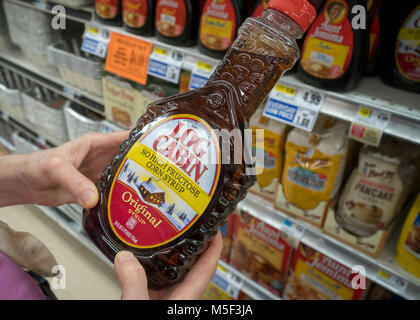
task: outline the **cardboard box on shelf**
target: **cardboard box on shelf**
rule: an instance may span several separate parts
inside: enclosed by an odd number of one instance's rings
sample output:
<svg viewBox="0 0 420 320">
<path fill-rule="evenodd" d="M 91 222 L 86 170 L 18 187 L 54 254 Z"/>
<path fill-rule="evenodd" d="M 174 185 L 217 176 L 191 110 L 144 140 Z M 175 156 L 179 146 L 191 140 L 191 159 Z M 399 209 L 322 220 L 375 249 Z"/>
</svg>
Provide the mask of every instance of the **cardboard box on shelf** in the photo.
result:
<svg viewBox="0 0 420 320">
<path fill-rule="evenodd" d="M 236 215 L 230 259 L 230 264 L 234 267 L 274 293 L 280 295 L 282 291 L 288 266 L 292 252 L 292 248 L 282 237 L 282 232 L 256 218 L 244 211 L 242 211 L 240 215 Z"/>
<path fill-rule="evenodd" d="M 331 258 L 317 251 L 311 247 L 300 243 L 298 249 L 294 252 L 283 296 L 284 299 L 295 300 L 361 300 L 365 296 L 370 285 L 370 281 L 366 278 L 363 280 L 356 279 L 353 284 L 353 278 L 358 274 L 352 273 L 351 269 L 343 265 Z"/>
</svg>

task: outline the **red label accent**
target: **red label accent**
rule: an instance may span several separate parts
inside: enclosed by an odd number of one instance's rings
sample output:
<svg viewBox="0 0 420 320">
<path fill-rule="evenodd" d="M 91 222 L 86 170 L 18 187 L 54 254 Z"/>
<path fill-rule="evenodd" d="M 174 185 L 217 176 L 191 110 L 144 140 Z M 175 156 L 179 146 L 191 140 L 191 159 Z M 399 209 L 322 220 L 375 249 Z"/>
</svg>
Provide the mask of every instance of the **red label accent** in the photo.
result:
<svg viewBox="0 0 420 320">
<path fill-rule="evenodd" d="M 263 11 L 266 7 L 268 3 L 268 1 L 266 0 L 262 0 L 262 1 L 257 7 L 254 12 L 252 16 L 255 17 L 260 17 Z"/>
<path fill-rule="evenodd" d="M 185 28 L 186 24 L 186 9 L 185 4 L 183 0 L 158 0 L 156 10 L 156 20 L 155 18 L 156 29 L 163 35 L 170 37 L 175 37 L 180 36 L 183 32 Z"/>
<path fill-rule="evenodd" d="M 380 25 L 379 16 L 375 15 L 372 21 L 369 37 L 369 54 L 368 59 L 371 60 L 377 49 L 379 41 L 380 33 Z"/>
<path fill-rule="evenodd" d="M 95 0 L 95 10 L 98 16 L 105 19 L 111 19 L 115 18 L 118 14 L 119 6 L 119 1 L 117 0 Z"/>
<path fill-rule="evenodd" d="M 140 28 L 144 26 L 146 22 L 147 18 L 147 14 L 148 6 L 146 0 L 123 0 L 123 17 L 124 23 L 130 27 L 135 28 Z"/>
</svg>

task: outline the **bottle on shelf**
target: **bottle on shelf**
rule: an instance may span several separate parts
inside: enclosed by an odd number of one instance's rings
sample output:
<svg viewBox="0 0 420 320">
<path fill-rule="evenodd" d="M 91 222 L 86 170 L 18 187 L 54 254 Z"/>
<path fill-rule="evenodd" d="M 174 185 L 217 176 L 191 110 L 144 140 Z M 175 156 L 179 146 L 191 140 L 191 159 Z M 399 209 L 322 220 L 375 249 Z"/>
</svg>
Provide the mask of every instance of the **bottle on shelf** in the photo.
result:
<svg viewBox="0 0 420 320">
<path fill-rule="evenodd" d="M 232 44 L 236 37 L 238 27 L 239 27 L 242 21 L 241 8 L 237 0 L 207 0 L 204 6 L 200 21 L 199 30 L 199 49 L 203 53 L 216 58 L 222 58 Z"/>
<path fill-rule="evenodd" d="M 104 24 L 121 26 L 121 21 L 122 12 L 121 0 L 95 0 L 95 19 Z"/>
<path fill-rule="evenodd" d="M 154 34 L 155 3 L 155 1 L 151 0 L 123 0 L 122 3 L 123 16 L 123 20 L 124 28 L 131 33 L 140 35 L 145 36 L 153 36 Z"/>
<path fill-rule="evenodd" d="M 384 1 L 385 13 L 383 31 L 386 35 L 383 48 L 381 51 L 381 59 L 382 80 L 386 83 L 393 86 L 418 93 L 420 92 L 420 6 L 418 0 L 408 0 L 400 3 L 396 6 L 394 2 Z"/>
<path fill-rule="evenodd" d="M 304 82 L 314 86 L 329 90 L 344 92 L 349 91 L 356 87 L 364 71 L 368 49 L 368 33 L 366 28 L 360 28 L 354 29 L 351 24 L 353 16 L 351 9 L 357 5 L 365 6 L 365 1 L 361 0 L 329 0 L 325 4 L 321 12 L 306 34 L 302 48 L 302 54 L 298 70 L 298 77 Z"/>
<path fill-rule="evenodd" d="M 248 18 L 238 32 L 238 37 L 203 88 L 159 100 L 149 105 L 148 110 L 138 121 L 110 165 L 105 168 L 97 185 L 101 200 L 96 207 L 84 211 L 84 227 L 91 240 L 112 262 L 116 253 L 121 250 L 130 250 L 139 259 L 146 271 L 149 287 L 156 289 L 170 286 L 182 280 L 237 205 L 245 196 L 248 188 L 255 184 L 254 164 L 247 160 L 252 148 L 249 142 L 238 150 L 230 137 L 221 142 L 216 132 L 231 132 L 234 128 L 243 134 L 255 109 L 259 106 L 285 71 L 291 68 L 298 58 L 299 50 L 295 42 L 315 18 L 315 9 L 305 0 L 272 0 L 261 18 Z"/>
<path fill-rule="evenodd" d="M 199 8 L 197 0 L 158 0 L 156 5 L 155 24 L 156 34 L 159 40 L 173 45 L 186 46 L 191 46 L 196 43 L 199 14 Z"/>
<path fill-rule="evenodd" d="M 384 37 L 382 31 L 383 26 L 384 22 L 383 17 L 383 10 L 381 10 L 382 6 L 382 0 L 369 0 L 367 5 L 368 15 L 368 23 L 367 23 L 369 31 L 369 48 L 366 68 L 365 73 L 366 76 L 372 76 L 377 75 L 379 67 L 379 55 L 381 51 L 381 48 Z"/>
</svg>

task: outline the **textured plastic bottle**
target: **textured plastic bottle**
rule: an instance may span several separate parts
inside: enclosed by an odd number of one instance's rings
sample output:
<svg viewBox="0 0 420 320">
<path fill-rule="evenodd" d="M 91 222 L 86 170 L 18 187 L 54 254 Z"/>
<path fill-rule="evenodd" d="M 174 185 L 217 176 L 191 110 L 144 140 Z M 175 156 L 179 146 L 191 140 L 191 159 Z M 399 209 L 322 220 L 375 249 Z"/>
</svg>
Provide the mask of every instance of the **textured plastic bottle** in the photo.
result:
<svg viewBox="0 0 420 320">
<path fill-rule="evenodd" d="M 217 58 L 222 58 L 232 44 L 236 37 L 237 31 L 242 21 L 241 8 L 237 0 L 207 0 L 205 4 L 201 15 L 199 29 L 199 50 L 205 54 Z"/>
<path fill-rule="evenodd" d="M 144 36 L 153 36 L 154 34 L 155 5 L 155 0 L 122 0 L 123 20 L 124 28 L 131 33 Z"/>
<path fill-rule="evenodd" d="M 156 34 L 159 40 L 173 45 L 188 46 L 193 46 L 196 42 L 199 17 L 199 4 L 197 0 L 158 0 L 156 5 L 155 24 Z"/>
<path fill-rule="evenodd" d="M 166 287 L 181 280 L 193 265 L 237 205 L 245 196 L 248 188 L 255 183 L 255 175 L 251 175 L 254 166 L 244 159 L 253 146 L 243 143 L 250 148 L 239 148 L 239 157 L 232 138 L 218 139 L 217 130 L 240 131 L 249 128 L 248 122 L 255 110 L 265 98 L 283 73 L 293 65 L 298 58 L 299 51 L 295 41 L 315 17 L 315 10 L 304 0 L 273 0 L 260 18 L 248 18 L 239 31 L 237 39 L 215 70 L 205 87 L 154 102 L 138 121 L 110 165 L 105 168 L 97 185 L 101 200 L 96 207 L 84 213 L 84 228 L 91 239 L 112 262 L 116 253 L 121 250 L 130 250 L 139 259 L 147 273 L 149 287 L 155 289 Z"/>
<path fill-rule="evenodd" d="M 122 16 L 121 10 L 122 12 L 121 0 L 95 0 L 95 18 L 99 21 L 104 24 L 112 25 L 116 25 L 118 26 L 122 24 L 121 16 Z"/>
<path fill-rule="evenodd" d="M 406 0 L 398 3 L 398 5 L 391 1 L 384 1 L 385 13 L 383 32 L 386 36 L 381 54 L 381 60 L 382 80 L 386 83 L 399 88 L 420 93 L 420 5 L 418 0 Z"/>
<path fill-rule="evenodd" d="M 314 86 L 329 90 L 344 92 L 349 91 L 356 87 L 364 71 L 366 63 L 368 51 L 368 29 L 354 29 L 351 24 L 353 16 L 351 10 L 354 6 L 359 5 L 366 7 L 366 1 L 358 0 L 329 0 L 325 4 L 321 12 L 304 37 L 301 58 L 298 69 L 298 76 L 302 81 Z"/>
</svg>

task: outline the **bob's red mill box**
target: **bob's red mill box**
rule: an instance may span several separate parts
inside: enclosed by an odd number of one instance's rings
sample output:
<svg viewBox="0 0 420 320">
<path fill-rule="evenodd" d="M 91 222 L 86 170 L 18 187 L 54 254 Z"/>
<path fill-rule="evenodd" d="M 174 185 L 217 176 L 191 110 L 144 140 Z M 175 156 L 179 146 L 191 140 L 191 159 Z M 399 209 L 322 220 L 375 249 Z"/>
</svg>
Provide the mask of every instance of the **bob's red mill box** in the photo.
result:
<svg viewBox="0 0 420 320">
<path fill-rule="evenodd" d="M 329 257 L 304 244 L 300 243 L 298 247 L 294 252 L 283 296 L 284 299 L 295 300 L 359 300 L 363 299 L 371 283 L 366 278 L 365 289 L 359 288 L 355 289 L 352 285 L 352 280 L 357 274 L 352 272 L 352 270 Z M 361 288 L 363 284 L 359 281 L 355 281 Z"/>
<path fill-rule="evenodd" d="M 286 274 L 292 251 L 292 247 L 283 239 L 280 231 L 252 216 L 244 211 L 234 217 L 236 217 L 233 236 L 230 260 L 230 264 L 240 271 L 265 287 L 274 293 L 280 295 L 283 289 Z"/>
</svg>

